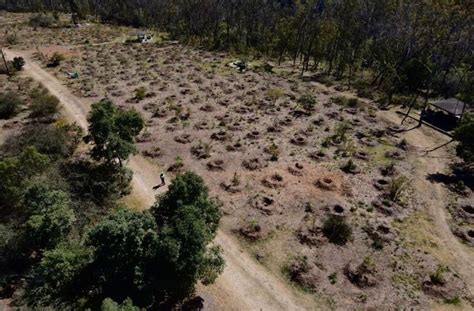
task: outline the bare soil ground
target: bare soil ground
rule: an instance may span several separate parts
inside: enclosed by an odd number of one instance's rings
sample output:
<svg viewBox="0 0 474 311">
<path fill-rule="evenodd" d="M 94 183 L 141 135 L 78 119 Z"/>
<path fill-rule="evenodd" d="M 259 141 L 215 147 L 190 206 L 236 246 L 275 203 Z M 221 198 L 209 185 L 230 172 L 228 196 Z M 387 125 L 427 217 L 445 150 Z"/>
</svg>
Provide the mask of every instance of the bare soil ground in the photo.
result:
<svg viewBox="0 0 474 311">
<path fill-rule="evenodd" d="M 340 96 L 353 96 L 315 82 L 304 82 L 294 74 L 284 75 L 255 70 L 241 74 L 226 65 L 232 60 L 228 55 L 201 51 L 178 45 L 130 45 L 117 42 L 105 45 L 55 46 L 48 42 L 46 47 L 31 48 L 30 43 L 23 43 L 6 53 L 11 57 L 21 54 L 27 61 L 24 74 L 42 82 L 63 104 L 67 116 L 85 128 L 89 105 L 107 95 L 120 107 L 137 109 L 145 116 L 148 126 L 138 141 L 141 155 L 133 158 L 128 165 L 134 170 L 135 195 L 128 199 L 139 208 L 151 207 L 155 193 L 151 189 L 158 181 L 159 171 L 166 170 L 172 175 L 183 170 L 193 170 L 204 178 L 212 193 L 222 201 L 223 222 L 216 242 L 224 247 L 227 265 L 224 273 L 214 286 L 198 288 L 209 309 L 252 310 L 343 309 L 446 308 L 445 302 L 458 297 L 464 309 L 472 307 L 474 268 L 471 260 L 474 251 L 451 232 L 460 226 L 446 208 L 461 199 L 442 185 L 428 180 L 431 174 L 449 171 L 446 164 L 456 160 L 444 149 L 426 155 L 426 149 L 443 143 L 446 139 L 425 128 L 403 131 L 413 125 L 398 127 L 400 118 L 393 112 L 376 112 L 372 103 L 362 100 L 350 105 Z M 344 218 L 352 228 L 352 239 L 344 246 L 330 243 L 322 231 L 323 222 L 330 214 Z M 63 53 L 67 58 L 58 69 L 44 69 L 46 59 L 56 51 Z M 87 37 L 87 31 L 62 34 L 64 42 L 78 43 Z M 405 181 L 394 201 L 387 200 L 387 194 L 401 175 Z M 303 110 L 300 98 L 309 93 L 317 100 L 314 108 Z M 63 72 L 77 70 L 80 76 L 78 80 L 68 80 Z M 442 270 L 443 284 L 434 283 L 432 276 Z M 464 206 L 472 206 L 472 192 L 462 198 Z M 356 165 L 349 170 L 340 170 L 350 159 Z M 462 227 L 468 238 L 472 225 L 463 222 Z M 291 74 L 291 67 L 280 71 Z"/>
</svg>

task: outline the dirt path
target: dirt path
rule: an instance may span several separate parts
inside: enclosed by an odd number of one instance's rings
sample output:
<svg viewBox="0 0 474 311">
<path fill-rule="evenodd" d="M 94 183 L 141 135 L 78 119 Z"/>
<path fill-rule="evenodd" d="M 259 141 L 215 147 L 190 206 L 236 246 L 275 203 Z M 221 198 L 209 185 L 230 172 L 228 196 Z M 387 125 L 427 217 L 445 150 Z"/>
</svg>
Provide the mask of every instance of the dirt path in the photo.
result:
<svg viewBox="0 0 474 311">
<path fill-rule="evenodd" d="M 223 246 L 226 265 L 224 272 L 212 286 L 199 286 L 198 292 L 205 300 L 206 309 L 223 310 L 303 310 L 310 308 L 304 306 L 303 300 L 296 297 L 292 290 L 285 285 L 281 280 L 271 274 L 240 248 L 238 241 L 219 230 L 215 242 Z M 9 50 L 5 50 L 8 59 L 18 56 L 24 57 L 26 63 L 23 73 L 42 83 L 48 90 L 60 100 L 63 105 L 66 117 L 82 127 L 87 129 L 87 114 L 89 110 L 88 103 L 75 96 L 55 77 L 46 71 L 32 59 L 28 53 Z M 159 173 L 156 168 L 143 158 L 139 156 L 134 156 L 127 165 L 134 171 L 133 183 L 135 195 L 141 199 L 143 208 L 149 208 L 153 203 L 156 192 L 152 191 L 152 187 L 156 185 Z"/>
<path fill-rule="evenodd" d="M 447 199 L 449 195 L 448 191 L 442 184 L 434 182 L 428 180 L 428 174 L 445 173 L 449 171 L 448 164 L 455 161 L 454 157 L 446 152 L 446 147 L 430 152 L 428 152 L 448 142 L 451 139 L 439 133 L 430 128 L 424 126 L 404 132 L 401 136 L 406 139 L 408 143 L 416 149 L 417 157 L 416 170 L 414 173 L 413 187 L 420 193 L 424 193 L 423 198 L 426 210 L 433 226 L 430 231 L 430 238 L 438 245 L 436 254 L 439 259 L 445 261 L 442 263 L 452 265 L 465 281 L 469 292 L 474 296 L 474 249 L 463 244 L 452 232 L 449 226 L 449 221 L 451 217 L 447 208 Z M 400 125 L 402 117 L 393 110 L 388 111 L 378 111 L 378 118 Z M 318 87 L 324 89 L 334 95 L 341 95 L 349 97 L 357 97 L 353 92 L 347 91 L 340 92 L 331 87 L 329 88 L 322 84 L 316 83 Z M 371 101 L 360 99 L 367 104 Z"/>
<path fill-rule="evenodd" d="M 426 194 L 423 197 L 431 220 L 434 225 L 432 229 L 440 251 L 439 257 L 450 262 L 463 277 L 463 280 L 467 283 L 468 289 L 474 295 L 474 250 L 460 242 L 458 238 L 454 236 L 449 226 L 450 215 L 446 207 L 448 195 L 448 190 L 442 184 L 434 182 L 430 182 L 427 178 L 429 174 L 440 173 L 445 173 L 448 169 L 447 164 L 454 161 L 454 157 L 449 155 L 444 148 L 428 153 L 426 152 L 449 141 L 450 139 L 423 126 L 421 129 L 416 129 L 405 132 L 403 136 L 408 142 L 408 143 L 416 148 L 419 155 L 417 169 L 413 183 L 418 192 Z M 401 123 L 401 117 L 393 112 L 379 112 L 380 117 L 397 124 Z"/>
</svg>

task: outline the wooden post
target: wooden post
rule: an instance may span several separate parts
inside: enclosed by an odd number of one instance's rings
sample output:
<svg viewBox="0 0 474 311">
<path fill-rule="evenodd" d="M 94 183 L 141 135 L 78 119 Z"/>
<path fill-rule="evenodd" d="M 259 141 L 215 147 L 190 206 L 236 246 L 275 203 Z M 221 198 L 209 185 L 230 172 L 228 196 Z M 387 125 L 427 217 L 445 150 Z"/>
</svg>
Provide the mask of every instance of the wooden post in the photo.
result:
<svg viewBox="0 0 474 311">
<path fill-rule="evenodd" d="M 7 73 L 10 76 L 11 75 L 9 70 L 7 61 L 6 60 L 5 56 L 3 52 L 4 51 L 0 49 L 0 53 L 2 56 L 4 63 Z"/>
</svg>

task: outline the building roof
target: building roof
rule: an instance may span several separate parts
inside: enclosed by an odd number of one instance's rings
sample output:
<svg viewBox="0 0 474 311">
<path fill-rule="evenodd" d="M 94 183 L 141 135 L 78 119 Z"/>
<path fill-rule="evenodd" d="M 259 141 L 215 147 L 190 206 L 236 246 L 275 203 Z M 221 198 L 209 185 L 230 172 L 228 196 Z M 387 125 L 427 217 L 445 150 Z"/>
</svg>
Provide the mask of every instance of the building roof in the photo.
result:
<svg viewBox="0 0 474 311">
<path fill-rule="evenodd" d="M 133 31 L 128 35 L 133 36 L 145 36 L 145 35 L 149 36 L 153 33 L 150 32 L 140 31 Z"/>
<path fill-rule="evenodd" d="M 443 99 L 432 102 L 431 105 L 435 107 L 443 110 L 451 114 L 456 116 L 460 116 L 464 113 L 465 103 L 455 98 L 451 98 L 449 99 Z"/>
</svg>

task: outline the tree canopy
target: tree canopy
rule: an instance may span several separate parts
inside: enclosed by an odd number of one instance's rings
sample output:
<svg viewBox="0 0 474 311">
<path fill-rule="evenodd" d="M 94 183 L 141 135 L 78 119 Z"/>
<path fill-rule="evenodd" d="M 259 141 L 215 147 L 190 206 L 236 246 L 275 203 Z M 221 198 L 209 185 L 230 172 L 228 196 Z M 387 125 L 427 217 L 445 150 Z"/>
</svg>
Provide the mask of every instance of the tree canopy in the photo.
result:
<svg viewBox="0 0 474 311">
<path fill-rule="evenodd" d="M 463 118 L 460 124 L 456 130 L 455 129 L 454 137 L 459 143 L 456 150 L 459 157 L 460 157 L 465 161 L 468 166 L 472 166 L 474 163 L 474 114 L 468 113 Z"/>
<path fill-rule="evenodd" d="M 86 142 L 92 142 L 94 145 L 91 151 L 92 158 L 98 161 L 104 161 L 110 163 L 114 161 L 121 163 L 125 160 L 132 154 L 136 152 L 134 143 L 136 137 L 144 127 L 144 121 L 140 114 L 134 110 L 123 111 L 114 106 L 110 100 L 106 99 L 92 105 L 92 109 L 88 117 L 89 125 L 89 134 L 86 138 Z"/>
</svg>

